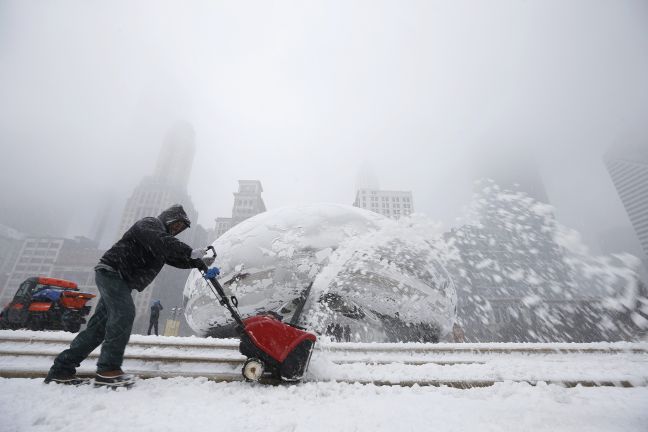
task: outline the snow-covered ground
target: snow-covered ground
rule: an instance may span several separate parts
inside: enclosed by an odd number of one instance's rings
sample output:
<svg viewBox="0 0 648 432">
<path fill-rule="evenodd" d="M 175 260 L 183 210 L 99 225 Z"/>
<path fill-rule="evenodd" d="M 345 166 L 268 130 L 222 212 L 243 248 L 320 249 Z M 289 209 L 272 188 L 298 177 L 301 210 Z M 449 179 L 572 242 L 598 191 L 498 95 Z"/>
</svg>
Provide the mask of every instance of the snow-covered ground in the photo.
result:
<svg viewBox="0 0 648 432">
<path fill-rule="evenodd" d="M 113 391 L 89 386 L 73 387 L 43 384 L 41 379 L 0 379 L 0 432 L 37 431 L 193 431 L 418 431 L 646 431 L 648 423 L 648 356 L 645 343 L 549 344 L 384 344 L 372 346 L 379 351 L 367 354 L 368 345 L 327 343 L 323 341 L 314 355 L 307 379 L 312 381 L 294 385 L 271 386 L 241 382 L 216 382 L 201 378 L 141 379 L 133 389 Z M 239 357 L 235 340 L 133 336 L 127 352 L 138 354 L 202 355 L 220 345 L 219 355 Z M 0 351 L 23 350 L 26 354 L 43 350 L 58 352 L 73 335 L 59 332 L 7 332 L 1 333 Z M 463 390 L 446 387 L 422 386 L 395 386 L 339 382 L 346 379 L 403 380 L 498 380 L 493 386 Z M 47 370 L 53 355 L 35 357 L 3 355 L 0 359 L 0 370 L 16 368 Z M 638 386 L 633 388 L 607 387 L 565 387 L 542 382 L 542 380 L 626 380 Z M 126 368 L 152 364 L 162 372 L 164 366 L 153 363 L 139 364 L 132 358 L 124 363 Z M 213 373 L 214 364 L 186 364 L 181 368 L 202 368 Z M 354 350 L 374 361 L 372 365 L 360 364 Z M 527 352 L 485 353 L 488 349 L 513 350 L 522 348 Z M 92 371 L 96 359 L 83 362 L 82 370 Z M 529 354 L 528 349 L 564 351 L 560 352 Z M 426 362 L 430 360 L 457 361 L 454 365 Z M 541 382 L 535 385 L 510 381 L 517 379 Z M 238 374 L 241 365 L 223 366 Z M 32 339 L 21 345 L 15 338 Z M 414 360 L 426 360 L 421 365 Z"/>
<path fill-rule="evenodd" d="M 491 387 L 466 390 L 431 387 L 382 386 L 336 383 L 309 383 L 275 387 L 244 383 L 214 383 L 205 379 L 176 378 L 168 380 L 154 379 L 141 381 L 131 390 L 113 390 L 43 384 L 39 379 L 0 379 L 0 431 L 5 432 L 32 431 L 91 431 L 95 432 L 132 431 L 322 431 L 535 431 L 601 431 L 644 432 L 648 423 L 648 388 L 565 388 L 553 385 L 532 386 L 522 383 L 500 383 Z"/>
<path fill-rule="evenodd" d="M 440 381 L 469 381 L 626 382 L 636 386 L 648 386 L 648 344 L 623 342 L 582 344 L 566 343 L 524 344 L 504 343 L 456 344 L 430 344 L 410 343 L 388 344 L 333 343 L 322 340 L 317 343 L 305 380 L 310 381 L 349 381 L 402 383 Z M 203 376 L 226 374 L 239 378 L 244 358 L 238 353 L 238 340 L 188 337 L 152 337 L 133 335 L 126 351 L 124 369 L 130 371 L 173 374 L 186 373 Z M 0 331 L 0 371 L 38 371 L 46 374 L 55 355 L 67 347 L 74 334 L 58 332 Z M 97 349 L 92 357 L 82 363 L 79 372 L 93 374 L 96 361 Z"/>
</svg>

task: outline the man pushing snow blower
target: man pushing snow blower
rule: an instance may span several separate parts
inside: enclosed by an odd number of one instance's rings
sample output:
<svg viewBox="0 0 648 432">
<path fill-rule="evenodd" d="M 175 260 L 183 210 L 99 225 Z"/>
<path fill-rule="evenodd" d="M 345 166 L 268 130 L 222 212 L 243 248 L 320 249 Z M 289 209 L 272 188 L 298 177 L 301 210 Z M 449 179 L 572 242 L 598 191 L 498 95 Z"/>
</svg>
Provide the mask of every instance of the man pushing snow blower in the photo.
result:
<svg viewBox="0 0 648 432">
<path fill-rule="evenodd" d="M 214 256 L 207 256 L 207 248 L 194 249 L 174 237 L 190 226 L 190 221 L 181 205 L 174 205 L 164 211 L 157 217 L 146 217 L 138 221 L 103 255 L 95 269 L 95 278 L 101 297 L 86 329 L 78 334 L 71 343 L 70 348 L 58 354 L 45 380 L 45 384 L 52 382 L 79 385 L 90 381 L 76 376 L 76 369 L 87 356 L 101 344 L 101 351 L 97 364 L 95 385 L 115 387 L 123 387 L 131 385 L 134 381 L 134 377 L 123 372 L 121 368 L 125 348 L 129 340 L 135 316 L 135 307 L 131 294 L 132 290 L 142 291 L 151 283 L 165 264 L 180 268 L 197 268 L 204 272 L 214 261 Z"/>
</svg>

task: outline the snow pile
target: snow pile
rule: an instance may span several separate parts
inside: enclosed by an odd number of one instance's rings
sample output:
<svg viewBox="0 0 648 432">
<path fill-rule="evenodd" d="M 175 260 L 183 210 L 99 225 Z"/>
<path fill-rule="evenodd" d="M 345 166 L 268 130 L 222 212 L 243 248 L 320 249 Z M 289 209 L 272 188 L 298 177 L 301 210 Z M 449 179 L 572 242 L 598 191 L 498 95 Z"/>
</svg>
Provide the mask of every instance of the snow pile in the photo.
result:
<svg viewBox="0 0 648 432">
<path fill-rule="evenodd" d="M 617 354 L 552 353 L 548 354 L 537 353 L 477 354 L 457 352 L 439 355 L 412 355 L 408 358 L 402 355 L 391 357 L 384 353 L 370 354 L 365 358 L 366 363 L 354 361 L 353 356 L 346 355 L 350 362 L 343 362 L 344 356 L 324 351 L 314 353 L 306 379 L 316 381 L 344 381 L 404 383 L 441 381 L 446 382 L 460 382 L 464 383 L 522 381 L 531 383 L 541 381 L 554 383 L 577 382 L 619 383 L 626 382 L 636 386 L 646 386 L 648 382 L 648 365 L 644 362 L 646 354 L 621 353 Z M 605 364 L 606 368 L 601 368 L 601 364 Z"/>
</svg>

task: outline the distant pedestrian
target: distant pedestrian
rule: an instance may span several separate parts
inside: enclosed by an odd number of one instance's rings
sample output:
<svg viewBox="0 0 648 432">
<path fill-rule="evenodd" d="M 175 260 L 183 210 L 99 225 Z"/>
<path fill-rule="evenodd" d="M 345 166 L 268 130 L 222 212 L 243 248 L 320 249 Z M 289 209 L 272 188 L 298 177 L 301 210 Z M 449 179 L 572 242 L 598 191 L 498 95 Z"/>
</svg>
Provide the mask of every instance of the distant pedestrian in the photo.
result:
<svg viewBox="0 0 648 432">
<path fill-rule="evenodd" d="M 150 309 L 150 320 L 147 335 L 151 335 L 151 329 L 154 327 L 156 337 L 158 334 L 158 323 L 159 319 L 160 311 L 164 309 L 160 301 L 156 299 L 153 302 Z"/>
<path fill-rule="evenodd" d="M 453 340 L 456 343 L 461 343 L 465 342 L 465 336 L 464 331 L 461 326 L 457 323 L 455 322 L 453 326 L 452 332 Z"/>
<path fill-rule="evenodd" d="M 154 279 L 165 264 L 180 268 L 197 268 L 206 271 L 215 258 L 206 256 L 208 248 L 194 249 L 174 237 L 190 227 L 190 221 L 181 205 L 173 205 L 156 217 L 146 217 L 137 221 L 102 257 L 95 269 L 95 279 L 101 297 L 86 329 L 78 334 L 71 343 L 69 348 L 60 353 L 56 358 L 44 383 L 54 382 L 66 384 L 82 384 L 85 380 L 76 377 L 76 369 L 98 345 L 102 345 L 95 378 L 95 385 L 115 386 L 126 386 L 134 383 L 134 377 L 123 372 L 121 368 L 125 348 L 129 340 L 135 316 L 135 306 L 131 294 L 132 290 L 143 291 Z"/>
</svg>

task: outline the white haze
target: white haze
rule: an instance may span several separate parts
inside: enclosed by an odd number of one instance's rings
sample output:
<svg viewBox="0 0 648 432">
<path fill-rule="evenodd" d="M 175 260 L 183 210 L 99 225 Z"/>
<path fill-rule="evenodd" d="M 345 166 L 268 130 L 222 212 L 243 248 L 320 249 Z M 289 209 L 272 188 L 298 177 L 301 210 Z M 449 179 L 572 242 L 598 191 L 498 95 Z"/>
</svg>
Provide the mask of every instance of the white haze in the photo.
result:
<svg viewBox="0 0 648 432">
<path fill-rule="evenodd" d="M 499 146 L 519 146 L 534 155 L 559 219 L 595 240 L 598 232 L 629 223 L 600 158 L 608 148 L 628 142 L 648 144 L 648 3 L 641 1 L 462 1 L 178 2 L 0 1 L 0 223 L 36 224 L 60 233 L 87 233 L 98 213 L 110 208 L 116 215 L 142 176 L 151 174 L 164 133 L 178 118 L 194 124 L 197 148 L 189 189 L 203 226 L 212 227 L 214 217 L 230 214 L 237 179 L 261 179 L 267 207 L 325 201 L 349 204 L 354 198 L 356 177 L 363 163 L 371 166 L 384 189 L 413 190 L 416 210 L 450 224 L 470 199 L 473 179 L 484 156 L 500 157 Z"/>
</svg>

